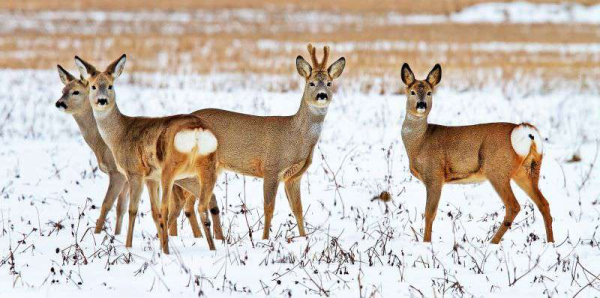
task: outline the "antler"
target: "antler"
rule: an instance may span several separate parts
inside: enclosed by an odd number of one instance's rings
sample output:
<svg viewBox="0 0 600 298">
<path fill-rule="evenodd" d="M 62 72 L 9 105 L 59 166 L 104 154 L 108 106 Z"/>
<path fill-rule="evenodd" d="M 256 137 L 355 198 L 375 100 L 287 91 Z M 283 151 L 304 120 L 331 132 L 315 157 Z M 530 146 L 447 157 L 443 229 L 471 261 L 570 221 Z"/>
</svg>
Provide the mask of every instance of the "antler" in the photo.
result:
<svg viewBox="0 0 600 298">
<path fill-rule="evenodd" d="M 324 54 L 323 58 L 320 63 L 317 59 L 316 54 L 316 48 L 313 47 L 312 44 L 307 44 L 307 48 L 311 56 L 314 71 L 315 70 L 325 70 L 327 66 L 327 62 L 329 55 L 329 50 L 330 50 L 329 46 L 325 46 L 324 49 Z"/>
</svg>

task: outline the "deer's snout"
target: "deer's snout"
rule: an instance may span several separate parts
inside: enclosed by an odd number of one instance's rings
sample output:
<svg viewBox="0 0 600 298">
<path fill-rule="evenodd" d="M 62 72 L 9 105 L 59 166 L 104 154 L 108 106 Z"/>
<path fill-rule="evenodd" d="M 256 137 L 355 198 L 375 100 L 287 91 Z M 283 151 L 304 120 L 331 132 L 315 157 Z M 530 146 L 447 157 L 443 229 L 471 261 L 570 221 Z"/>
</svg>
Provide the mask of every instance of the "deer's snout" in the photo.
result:
<svg viewBox="0 0 600 298">
<path fill-rule="evenodd" d="M 55 104 L 56 108 L 66 110 L 67 108 L 67 106 L 65 102 L 61 100 L 58 100 Z"/>
<path fill-rule="evenodd" d="M 107 105 L 108 103 L 108 99 L 106 98 L 98 98 L 97 100 L 97 104 L 101 106 Z"/>
<path fill-rule="evenodd" d="M 416 110 L 419 112 L 424 112 L 427 108 L 427 102 L 423 101 L 418 101 L 416 105 Z"/>
<path fill-rule="evenodd" d="M 317 92 L 316 98 L 318 101 L 321 100 L 328 100 L 328 94 L 325 92 L 319 92 L 318 94 Z"/>
</svg>

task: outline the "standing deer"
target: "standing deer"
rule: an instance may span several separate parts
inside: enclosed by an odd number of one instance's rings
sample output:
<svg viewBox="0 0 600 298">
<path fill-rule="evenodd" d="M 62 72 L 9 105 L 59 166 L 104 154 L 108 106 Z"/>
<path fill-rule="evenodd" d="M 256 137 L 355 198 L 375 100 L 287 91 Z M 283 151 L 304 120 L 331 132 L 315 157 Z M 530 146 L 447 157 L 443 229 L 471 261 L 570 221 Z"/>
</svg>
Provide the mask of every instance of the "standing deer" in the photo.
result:
<svg viewBox="0 0 600 298">
<path fill-rule="evenodd" d="M 57 65 L 59 75 L 61 80 L 65 86 L 62 91 L 62 96 L 55 104 L 58 109 L 73 116 L 83 136 L 85 141 L 94 153 L 97 159 L 100 171 L 109 174 L 109 185 L 101 209 L 100 215 L 96 224 L 95 233 L 100 233 L 103 228 L 108 211 L 113 208 L 112 207 L 118 195 L 117 212 L 117 219 L 115 231 L 116 236 L 120 234 L 125 207 L 128 201 L 128 195 L 129 189 L 126 177 L 118 171 L 112 153 L 102 138 L 96 124 L 88 97 L 89 93 L 89 85 L 87 81 L 83 79 L 77 79 L 71 74 L 59 65 Z M 156 183 L 149 181 L 147 187 L 151 196 L 151 205 L 157 205 L 152 207 L 154 223 L 158 223 L 157 211 L 158 187 Z M 183 188 L 175 186 L 173 190 L 176 214 L 179 214 L 186 199 Z M 177 236 L 177 226 L 175 220 L 173 224 L 169 225 L 169 234 Z M 218 212 L 212 216 L 215 222 L 215 227 L 219 226 L 220 219 Z M 211 204 L 216 204 L 216 202 L 211 201 Z M 193 227 L 193 222 L 189 222 Z"/>
<path fill-rule="evenodd" d="M 101 136 L 113 154 L 118 170 L 126 176 L 129 184 L 130 203 L 129 208 L 129 224 L 126 247 L 131 247 L 135 220 L 144 182 L 149 183 L 160 183 L 162 191 L 160 211 L 157 212 L 160 243 L 164 253 L 169 253 L 167 228 L 176 218 L 174 206 L 169 207 L 173 187 L 176 180 L 183 179 L 188 182 L 180 185 L 191 191 L 200 198 L 199 209 L 205 235 L 210 249 L 216 249 L 209 229 L 210 225 L 207 214 L 216 179 L 216 152 L 218 144 L 214 134 L 207 129 L 202 119 L 193 115 L 177 115 L 166 117 L 131 117 L 122 114 L 117 105 L 113 83 L 122 73 L 127 56 L 123 55 L 100 73 L 95 67 L 76 56 L 75 62 L 83 78 L 89 81 L 91 88 L 88 98 Z M 193 200 L 187 200 L 185 213 L 192 224 L 196 222 L 193 207 Z M 200 189 L 189 186 L 189 178 L 195 178 L 202 183 Z"/>
<path fill-rule="evenodd" d="M 319 62 L 316 57 L 316 49 L 309 44 L 308 48 L 312 61 L 312 66 L 301 56 L 296 57 L 296 67 L 298 72 L 305 80 L 304 92 L 299 109 L 295 115 L 287 116 L 257 116 L 216 109 L 205 109 L 192 113 L 204 119 L 208 129 L 214 132 L 219 142 L 217 152 L 219 169 L 225 169 L 246 175 L 264 178 L 264 212 L 265 220 L 263 239 L 268 239 L 274 210 L 277 191 L 280 182 L 284 182 L 286 195 L 293 213 L 296 219 L 300 235 L 305 236 L 300 187 L 302 176 L 312 162 L 313 150 L 319 138 L 328 107 L 332 99 L 331 82 L 341 75 L 345 66 L 345 58 L 341 58 L 326 68 L 329 54 L 329 47 L 324 47 L 324 58 Z"/>
<path fill-rule="evenodd" d="M 431 242 L 431 232 L 441 194 L 442 186 L 446 183 L 476 183 L 488 180 L 503 201 L 506 211 L 503 223 L 490 241 L 496 245 L 510 226 L 520 210 L 520 206 L 513 193 L 510 183 L 511 179 L 524 190 L 537 206 L 543 216 L 548 242 L 554 242 L 549 204 L 540 191 L 538 186 L 540 169 L 542 161 L 542 139 L 536 128 L 529 124 L 493 123 L 465 126 L 445 126 L 429 124 L 427 119 L 432 107 L 432 93 L 441 80 L 442 73 L 440 65 L 436 64 L 425 80 L 416 80 L 410 67 L 405 63 L 401 70 L 401 77 L 406 87 L 407 98 L 405 119 L 402 126 L 402 139 L 407 151 L 411 173 L 425 184 L 427 195 L 425 214 L 425 225 L 424 242 Z"/>
</svg>

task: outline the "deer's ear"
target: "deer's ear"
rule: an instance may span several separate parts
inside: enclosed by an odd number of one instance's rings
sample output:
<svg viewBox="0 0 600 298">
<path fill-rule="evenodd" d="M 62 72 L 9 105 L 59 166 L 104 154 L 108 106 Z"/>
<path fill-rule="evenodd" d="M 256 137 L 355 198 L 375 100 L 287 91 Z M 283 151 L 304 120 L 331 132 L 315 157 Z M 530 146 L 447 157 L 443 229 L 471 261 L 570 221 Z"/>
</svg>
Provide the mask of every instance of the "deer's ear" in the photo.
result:
<svg viewBox="0 0 600 298">
<path fill-rule="evenodd" d="M 311 65 L 301 56 L 297 56 L 296 61 L 296 67 L 298 72 L 302 77 L 307 78 L 311 75 L 312 69 Z"/>
<path fill-rule="evenodd" d="M 75 56 L 75 64 L 76 64 L 81 75 L 83 79 L 88 79 L 92 76 L 98 73 L 98 72 L 95 67 L 82 59 L 78 56 Z"/>
<path fill-rule="evenodd" d="M 75 77 L 72 75 L 67 71 L 60 65 L 57 65 L 59 76 L 61 80 L 65 85 L 69 83 L 70 81 L 75 80 Z"/>
<path fill-rule="evenodd" d="M 435 86 L 440 83 L 442 76 L 442 70 L 440 64 L 436 64 L 430 72 L 427 77 L 427 82 L 433 86 Z"/>
<path fill-rule="evenodd" d="M 404 63 L 401 69 L 401 78 L 403 82 L 406 86 L 410 86 L 413 82 L 414 84 L 415 79 L 414 75 L 412 71 L 407 63 Z"/>
<path fill-rule="evenodd" d="M 342 74 L 345 67 L 346 62 L 344 57 L 342 57 L 329 66 L 327 70 L 329 75 L 332 79 L 336 79 L 337 78 Z"/>
<path fill-rule="evenodd" d="M 119 77 L 122 73 L 126 60 L 126 56 L 124 53 L 121 57 L 114 61 L 107 67 L 105 71 L 113 76 L 115 79 Z"/>
</svg>

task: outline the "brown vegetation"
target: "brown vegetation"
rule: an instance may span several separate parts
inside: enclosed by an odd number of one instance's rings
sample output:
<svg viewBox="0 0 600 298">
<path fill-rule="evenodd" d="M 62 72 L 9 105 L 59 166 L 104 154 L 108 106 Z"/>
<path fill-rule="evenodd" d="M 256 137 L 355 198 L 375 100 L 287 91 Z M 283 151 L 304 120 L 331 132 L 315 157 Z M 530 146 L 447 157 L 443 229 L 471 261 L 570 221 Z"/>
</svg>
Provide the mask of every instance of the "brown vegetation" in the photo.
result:
<svg viewBox="0 0 600 298">
<path fill-rule="evenodd" d="M 594 50 L 569 50 L 570 46 L 595 44 L 600 33 L 600 26 L 585 24 L 465 24 L 449 23 L 427 24 L 400 24 L 388 21 L 388 12 L 393 11 L 399 14 L 427 13 L 442 14 L 458 10 L 475 3 L 490 2 L 489 0 L 425 1 L 310 1 L 249 0 L 154 2 L 148 4 L 144 1 L 100 1 L 90 0 L 67 2 L 65 1 L 1 1 L 0 7 L 7 16 L 0 18 L 0 31 L 0 68 L 24 68 L 51 69 L 58 63 L 69 64 L 76 53 L 95 61 L 105 61 L 126 52 L 131 58 L 128 71 L 183 73 L 247 72 L 294 75 L 294 57 L 302 52 L 307 42 L 331 44 L 333 58 L 344 55 L 348 61 L 347 77 L 383 76 L 396 77 L 403 62 L 409 62 L 416 69 L 425 69 L 440 61 L 449 72 L 459 71 L 468 84 L 478 84 L 490 78 L 484 72 L 517 74 L 521 77 L 566 78 L 579 81 L 597 76 L 600 63 L 600 55 Z M 111 17 L 105 19 L 68 13 L 69 10 L 139 11 L 163 13 L 160 17 L 139 18 L 135 14 L 129 18 Z M 237 14 L 230 9 L 249 8 L 256 9 L 247 15 L 243 10 Z M 170 14 L 181 12 L 189 19 L 180 20 Z M 543 44 L 542 49 L 527 49 L 530 44 Z M 55 15 L 50 17 L 39 14 L 54 10 Z M 580 0 L 582 4 L 593 4 L 592 0 Z"/>
</svg>

